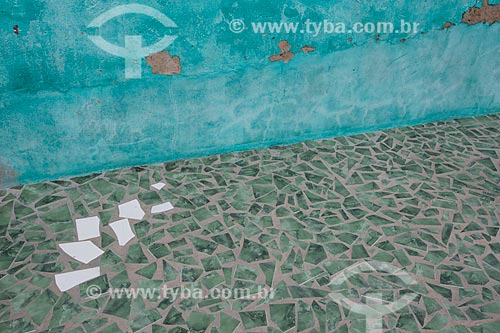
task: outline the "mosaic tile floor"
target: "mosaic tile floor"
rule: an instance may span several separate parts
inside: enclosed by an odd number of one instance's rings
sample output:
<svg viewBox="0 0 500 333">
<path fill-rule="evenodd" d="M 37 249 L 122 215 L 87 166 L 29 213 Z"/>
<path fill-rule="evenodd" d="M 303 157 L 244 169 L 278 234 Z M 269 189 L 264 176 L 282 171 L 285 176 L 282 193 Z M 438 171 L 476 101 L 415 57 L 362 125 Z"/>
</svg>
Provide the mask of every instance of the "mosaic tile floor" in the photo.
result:
<svg viewBox="0 0 500 333">
<path fill-rule="evenodd" d="M 93 175 L 0 190 L 0 332 L 276 332 L 365 332 L 374 327 L 371 320 L 330 295 L 334 292 L 359 303 L 369 304 L 370 293 L 376 291 L 388 304 L 405 295 L 413 294 L 412 302 L 383 317 L 384 332 L 500 332 L 500 114 L 486 117 L 447 122 L 294 145 L 114 171 Z M 88 264 L 81 264 L 60 250 L 58 244 L 76 241 L 75 220 L 94 216 L 100 219 L 100 237 L 91 240 L 106 253 Z M 157 288 L 166 284 L 176 290 L 247 289 L 259 298 L 217 297 L 201 299 L 193 297 L 111 297 L 110 290 L 122 288 Z M 119 220 L 118 205 L 135 199 L 139 201 L 147 216 L 140 220 L 130 220 L 136 237 L 121 247 L 108 224 Z M 331 283 L 346 270 L 367 260 L 396 266 L 413 279 L 413 283 L 382 271 L 358 273 L 341 283 Z M 62 293 L 55 284 L 54 275 L 99 266 L 101 276 Z M 160 214 L 151 214 L 151 207 L 170 201 L 176 209 Z M 100 287 L 102 296 L 88 295 L 89 287 Z M 162 190 L 151 188 L 157 182 L 167 183 Z M 256 291 L 273 290 L 264 296 Z"/>
</svg>

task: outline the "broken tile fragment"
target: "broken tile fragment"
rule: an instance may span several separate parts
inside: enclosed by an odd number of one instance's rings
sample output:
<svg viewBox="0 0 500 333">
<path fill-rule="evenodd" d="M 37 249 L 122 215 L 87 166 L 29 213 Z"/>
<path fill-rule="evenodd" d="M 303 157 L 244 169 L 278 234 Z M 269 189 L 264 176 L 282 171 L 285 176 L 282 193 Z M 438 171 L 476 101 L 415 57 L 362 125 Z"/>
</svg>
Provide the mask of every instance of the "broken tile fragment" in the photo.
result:
<svg viewBox="0 0 500 333">
<path fill-rule="evenodd" d="M 124 219 L 119 221 L 111 223 L 110 226 L 114 232 L 118 240 L 118 242 L 120 246 L 124 246 L 131 240 L 135 237 L 135 235 L 132 230 L 128 219 Z"/>
<path fill-rule="evenodd" d="M 165 183 L 161 182 L 155 184 L 153 184 L 152 187 L 157 190 L 159 191 L 159 190 L 163 189 L 166 185 Z"/>
<path fill-rule="evenodd" d="M 145 213 L 141 207 L 139 201 L 135 199 L 129 202 L 119 205 L 119 217 L 123 218 L 139 220 L 143 219 L 145 215 Z"/>
<path fill-rule="evenodd" d="M 174 209 L 173 205 L 169 202 L 168 202 L 158 205 L 152 207 L 151 213 L 154 214 L 162 213 L 168 211 L 172 210 Z"/>
<path fill-rule="evenodd" d="M 100 268 L 98 267 L 93 268 L 75 271 L 65 273 L 57 274 L 55 276 L 55 280 L 56 284 L 60 291 L 64 292 L 87 281 L 91 280 L 100 276 Z"/>
<path fill-rule="evenodd" d="M 78 242 L 59 244 L 59 247 L 67 254 L 73 258 L 85 264 L 87 264 L 93 260 L 101 256 L 105 252 L 97 247 L 93 242 L 89 241 L 84 241 L 82 242 Z"/>
<path fill-rule="evenodd" d="M 100 237 L 100 221 L 99 217 L 94 217 L 84 218 L 76 220 L 76 226 L 78 238 L 81 241 L 90 239 Z"/>
</svg>

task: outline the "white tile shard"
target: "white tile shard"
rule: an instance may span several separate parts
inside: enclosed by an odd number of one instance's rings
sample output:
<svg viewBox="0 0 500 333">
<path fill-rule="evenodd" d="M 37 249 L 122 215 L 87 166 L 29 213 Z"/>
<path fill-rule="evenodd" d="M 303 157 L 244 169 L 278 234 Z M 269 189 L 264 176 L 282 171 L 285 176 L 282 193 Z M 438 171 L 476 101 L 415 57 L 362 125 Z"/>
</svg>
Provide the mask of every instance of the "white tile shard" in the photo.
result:
<svg viewBox="0 0 500 333">
<path fill-rule="evenodd" d="M 153 188 L 159 191 L 159 190 L 163 189 L 166 185 L 165 183 L 161 182 L 158 183 L 151 186 L 153 187 Z"/>
<path fill-rule="evenodd" d="M 145 212 L 142 209 L 138 200 L 132 200 L 132 201 L 119 205 L 119 217 L 124 218 L 130 219 L 141 220 L 145 216 Z"/>
<path fill-rule="evenodd" d="M 100 237 L 100 221 L 99 217 L 90 217 L 88 218 L 76 219 L 76 226 L 78 238 L 81 241 L 90 239 Z"/>
<path fill-rule="evenodd" d="M 64 273 L 55 275 L 55 281 L 57 286 L 61 292 L 66 291 L 76 286 L 100 276 L 100 267 L 87 269 Z"/>
<path fill-rule="evenodd" d="M 59 247 L 67 254 L 73 258 L 85 264 L 87 264 L 93 260 L 101 256 L 105 252 L 90 241 L 84 241 L 82 242 L 75 242 L 69 243 L 59 244 Z"/>
<path fill-rule="evenodd" d="M 153 206 L 151 212 L 152 214 L 156 214 L 172 210 L 174 209 L 173 205 L 169 202 L 168 202 L 155 206 Z"/>
<path fill-rule="evenodd" d="M 120 246 L 124 246 L 131 240 L 135 237 L 135 235 L 132 230 L 129 222 L 128 219 L 124 219 L 110 224 L 109 226 L 111 227 L 117 237 Z"/>
</svg>

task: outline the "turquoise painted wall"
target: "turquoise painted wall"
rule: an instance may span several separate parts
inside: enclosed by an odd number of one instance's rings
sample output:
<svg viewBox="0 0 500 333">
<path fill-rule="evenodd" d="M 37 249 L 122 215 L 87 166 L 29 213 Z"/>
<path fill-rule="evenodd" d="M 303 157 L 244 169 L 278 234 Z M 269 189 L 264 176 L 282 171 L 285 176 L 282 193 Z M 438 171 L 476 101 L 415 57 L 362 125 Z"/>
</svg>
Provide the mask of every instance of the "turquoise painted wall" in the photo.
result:
<svg viewBox="0 0 500 333">
<path fill-rule="evenodd" d="M 397 0 L 354 0 L 320 1 L 316 0 L 192 1 L 137 0 L 133 1 L 101 0 L 0 0 L 0 165 L 3 185 L 19 182 L 23 183 L 155 162 L 369 131 L 393 127 L 497 112 L 500 105 L 500 24 L 468 26 L 460 23 L 462 15 L 476 0 L 417 1 Z M 99 32 L 86 26 L 110 8 L 131 3 L 143 4 L 159 10 L 175 22 L 178 28 L 167 28 L 153 19 L 142 15 L 127 15 L 115 18 L 102 26 L 99 33 L 111 43 L 124 45 L 124 35 L 142 35 L 145 44 L 153 44 L 166 34 L 179 36 L 167 49 L 181 58 L 182 74 L 172 76 L 154 75 L 142 59 L 142 79 L 125 79 L 125 60 L 105 52 L 92 43 L 88 36 Z M 381 35 L 378 42 L 375 34 L 308 35 L 304 34 L 255 34 L 249 29 L 239 34 L 231 33 L 228 22 L 236 18 L 244 20 L 247 25 L 253 21 L 300 22 L 304 20 L 346 22 L 410 21 L 420 23 L 422 33 Z M 277 43 L 287 39 L 296 55 L 289 63 L 271 63 L 268 58 L 279 51 Z M 298 49 L 306 44 L 316 47 L 316 52 L 305 54 Z M 440 29 L 448 21 L 458 24 L 448 29 Z M 12 28 L 18 25 L 19 35 Z"/>
</svg>

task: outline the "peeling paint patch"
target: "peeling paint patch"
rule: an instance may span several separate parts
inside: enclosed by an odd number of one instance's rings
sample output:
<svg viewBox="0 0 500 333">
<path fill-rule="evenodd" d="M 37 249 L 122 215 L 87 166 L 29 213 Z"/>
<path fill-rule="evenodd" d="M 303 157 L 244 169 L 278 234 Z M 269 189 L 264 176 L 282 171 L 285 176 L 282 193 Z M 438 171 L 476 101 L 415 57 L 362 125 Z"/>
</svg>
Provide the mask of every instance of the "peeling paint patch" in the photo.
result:
<svg viewBox="0 0 500 333">
<path fill-rule="evenodd" d="M 284 40 L 279 42 L 278 46 L 282 52 L 278 55 L 274 55 L 268 59 L 272 62 L 284 61 L 282 62 L 287 63 L 296 55 L 290 51 L 291 47 L 288 41 Z"/>
<path fill-rule="evenodd" d="M 471 7 L 468 11 L 464 13 L 462 19 L 462 23 L 465 23 L 469 25 L 474 25 L 480 23 L 488 23 L 491 25 L 496 22 L 500 22 L 500 4 L 490 5 L 487 0 L 483 0 L 482 7 Z"/>
<path fill-rule="evenodd" d="M 302 47 L 301 49 L 303 52 L 307 54 L 308 53 L 314 52 L 316 49 L 315 47 L 309 46 L 305 45 L 307 46 Z"/>
<path fill-rule="evenodd" d="M 171 57 L 169 51 L 163 51 L 147 56 L 146 59 L 147 65 L 152 66 L 152 74 L 159 74 L 171 76 L 175 74 L 180 75 L 181 73 L 182 67 L 180 63 L 180 57 L 177 56 Z"/>
<path fill-rule="evenodd" d="M 455 26 L 455 24 L 449 21 L 447 22 L 443 25 L 442 30 L 448 29 L 453 26 Z"/>
</svg>

